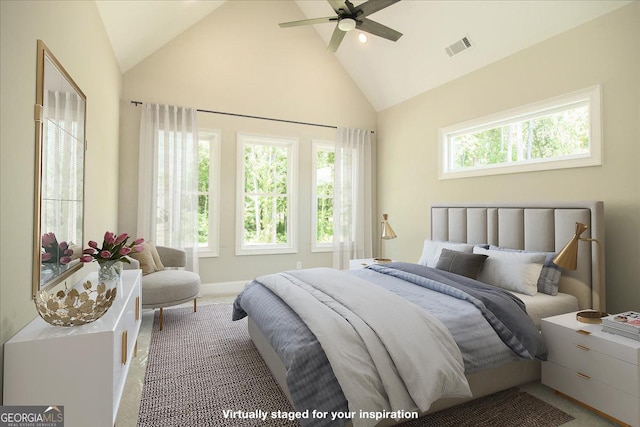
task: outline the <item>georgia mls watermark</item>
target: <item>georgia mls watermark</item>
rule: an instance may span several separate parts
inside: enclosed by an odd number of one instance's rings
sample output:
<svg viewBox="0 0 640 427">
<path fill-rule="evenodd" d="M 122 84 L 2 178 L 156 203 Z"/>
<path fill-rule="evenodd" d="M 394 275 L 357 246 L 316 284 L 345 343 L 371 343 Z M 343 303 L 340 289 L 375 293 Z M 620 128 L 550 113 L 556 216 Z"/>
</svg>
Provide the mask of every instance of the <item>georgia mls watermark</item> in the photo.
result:
<svg viewBox="0 0 640 427">
<path fill-rule="evenodd" d="M 39 406 L 31 405 L 27 406 L 19 405 L 12 405 L 10 406 L 0 406 L 0 427 L 64 427 L 64 407 L 59 405 L 55 406 Z"/>
</svg>

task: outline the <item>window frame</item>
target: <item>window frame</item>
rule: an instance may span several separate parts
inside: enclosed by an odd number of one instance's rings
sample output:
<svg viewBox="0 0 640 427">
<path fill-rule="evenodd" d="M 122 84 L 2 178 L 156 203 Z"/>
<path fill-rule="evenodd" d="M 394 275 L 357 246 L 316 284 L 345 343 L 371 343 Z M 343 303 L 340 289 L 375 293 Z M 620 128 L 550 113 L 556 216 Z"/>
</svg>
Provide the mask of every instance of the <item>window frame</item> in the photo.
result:
<svg viewBox="0 0 640 427">
<path fill-rule="evenodd" d="M 236 205 L 236 255 L 241 256 L 246 255 L 289 254 L 298 252 L 297 213 L 298 215 L 297 198 L 298 164 L 298 149 L 299 141 L 296 137 L 272 136 L 243 132 L 237 132 L 237 154 Z M 244 202 L 245 198 L 244 185 L 245 170 L 244 157 L 244 147 L 249 144 L 283 146 L 288 148 L 287 165 L 287 244 L 245 244 L 244 237 Z"/>
<path fill-rule="evenodd" d="M 525 172 L 602 165 L 602 144 L 601 87 L 597 85 L 585 89 L 551 98 L 442 128 L 439 130 L 438 155 L 438 171 L 440 180 Z M 454 136 L 483 130 L 514 122 L 530 119 L 555 112 L 567 110 L 571 107 L 576 108 L 580 102 L 586 102 L 589 108 L 589 153 L 545 159 L 535 159 L 517 162 L 470 167 L 453 171 L 448 169 L 451 163 L 450 154 L 450 139 Z"/>
<path fill-rule="evenodd" d="M 210 145 L 209 158 L 209 220 L 208 222 L 209 228 L 208 246 L 198 246 L 198 255 L 200 258 L 215 257 L 219 257 L 220 227 L 220 201 L 221 175 L 220 171 L 221 143 L 222 134 L 220 130 L 198 128 L 198 141 L 209 140 Z M 205 193 L 198 191 L 198 196 Z"/>
<path fill-rule="evenodd" d="M 334 246 L 333 242 L 329 243 L 318 243 L 317 239 L 318 227 L 317 194 L 317 154 L 319 150 L 328 149 L 335 153 L 335 142 L 333 141 L 312 139 L 312 171 L 311 194 L 311 252 L 332 252 Z M 334 174 L 335 172 L 335 163 L 334 165 Z"/>
</svg>

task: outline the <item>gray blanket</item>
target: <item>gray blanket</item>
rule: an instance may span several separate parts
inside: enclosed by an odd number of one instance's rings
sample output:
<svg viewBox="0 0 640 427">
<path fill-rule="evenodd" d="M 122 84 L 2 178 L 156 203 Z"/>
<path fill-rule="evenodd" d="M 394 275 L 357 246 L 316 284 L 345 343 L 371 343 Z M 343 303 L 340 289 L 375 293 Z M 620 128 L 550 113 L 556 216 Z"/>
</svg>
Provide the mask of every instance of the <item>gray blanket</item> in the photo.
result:
<svg viewBox="0 0 640 427">
<path fill-rule="evenodd" d="M 396 262 L 385 266 L 374 264 L 366 267 L 380 273 L 394 276 L 410 282 L 471 303 L 479 309 L 482 314 L 505 344 L 521 357 L 529 359 L 538 358 L 542 360 L 546 360 L 547 351 L 541 336 L 527 314 L 524 303 L 514 295 L 501 289 L 460 275 L 415 264 Z"/>
</svg>

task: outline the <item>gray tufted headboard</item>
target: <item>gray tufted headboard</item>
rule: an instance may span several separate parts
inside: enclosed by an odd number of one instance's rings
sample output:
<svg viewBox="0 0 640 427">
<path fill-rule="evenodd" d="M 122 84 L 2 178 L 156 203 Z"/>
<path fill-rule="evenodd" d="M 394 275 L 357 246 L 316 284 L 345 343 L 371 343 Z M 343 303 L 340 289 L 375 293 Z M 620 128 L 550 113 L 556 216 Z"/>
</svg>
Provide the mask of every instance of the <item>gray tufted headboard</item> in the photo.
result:
<svg viewBox="0 0 640 427">
<path fill-rule="evenodd" d="M 576 222 L 582 222 L 589 227 L 582 237 L 596 238 L 602 246 L 602 273 L 604 289 L 604 206 L 602 201 L 584 201 L 586 202 L 498 203 L 437 203 L 431 206 L 431 239 L 435 240 L 461 242 L 476 244 L 490 244 L 508 248 L 550 252 L 561 250 L 574 234 Z M 577 297 L 581 309 L 599 307 L 598 282 L 598 252 L 596 243 L 582 241 L 579 248 L 577 271 L 563 271 L 559 287 L 560 292 L 571 294 Z M 605 309 L 605 300 L 604 295 L 601 310 Z"/>
</svg>

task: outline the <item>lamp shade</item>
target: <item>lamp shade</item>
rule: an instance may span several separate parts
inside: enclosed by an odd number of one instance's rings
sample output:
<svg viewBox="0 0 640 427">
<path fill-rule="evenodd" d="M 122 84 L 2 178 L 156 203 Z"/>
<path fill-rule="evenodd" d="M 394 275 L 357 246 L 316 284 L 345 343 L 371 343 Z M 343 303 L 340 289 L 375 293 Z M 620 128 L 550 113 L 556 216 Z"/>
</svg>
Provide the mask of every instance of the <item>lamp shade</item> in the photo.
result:
<svg viewBox="0 0 640 427">
<path fill-rule="evenodd" d="M 553 260 L 555 264 L 564 269 L 573 270 L 577 270 L 577 263 L 578 245 L 581 240 L 596 243 L 598 250 L 598 299 L 599 311 L 589 310 L 580 311 L 575 314 L 578 321 L 588 323 L 600 323 L 602 318 L 608 315 L 604 310 L 604 304 L 603 300 L 605 296 L 604 291 L 602 273 L 602 250 L 600 242 L 594 238 L 580 237 L 589 228 L 583 223 L 576 222 L 576 231 L 569 241 Z"/>
<path fill-rule="evenodd" d="M 381 235 L 381 239 L 388 240 L 397 238 L 396 234 L 388 222 L 388 214 L 383 214 L 382 217 L 383 217 Z"/>
<path fill-rule="evenodd" d="M 574 235 L 559 253 L 553 258 L 553 262 L 560 267 L 569 270 L 576 270 L 577 268 L 578 245 L 580 240 L 580 236 L 589 228 L 585 224 L 577 222 L 576 225 L 576 230 Z"/>
</svg>

